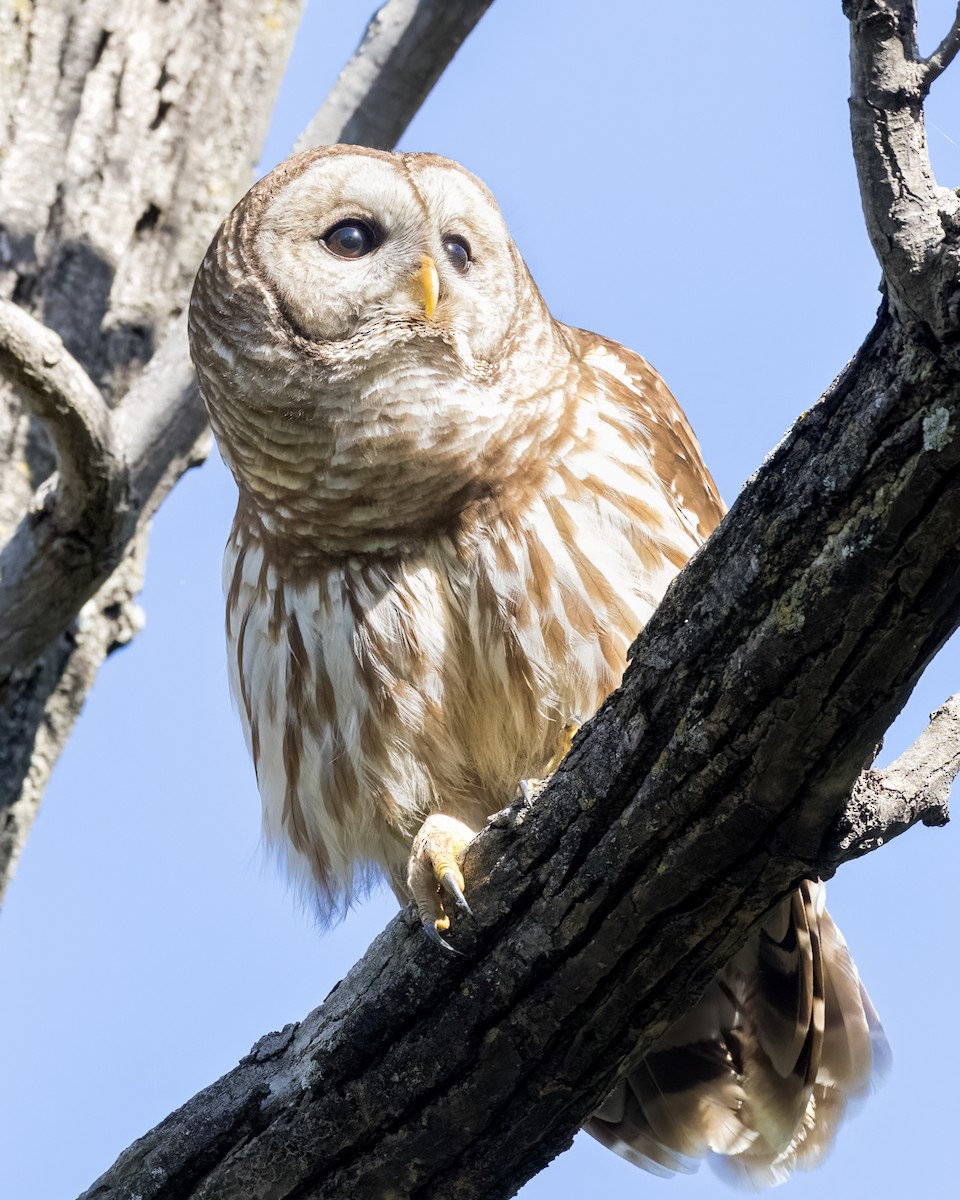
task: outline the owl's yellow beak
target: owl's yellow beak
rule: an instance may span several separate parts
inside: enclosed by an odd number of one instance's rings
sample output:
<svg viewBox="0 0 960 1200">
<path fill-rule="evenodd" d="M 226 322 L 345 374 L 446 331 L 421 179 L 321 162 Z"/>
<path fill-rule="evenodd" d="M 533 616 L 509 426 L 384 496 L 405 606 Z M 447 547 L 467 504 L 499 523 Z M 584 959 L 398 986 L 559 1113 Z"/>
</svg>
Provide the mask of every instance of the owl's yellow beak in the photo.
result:
<svg viewBox="0 0 960 1200">
<path fill-rule="evenodd" d="M 439 297 L 439 278 L 436 265 L 431 256 L 424 255 L 421 260 L 419 268 L 415 278 L 415 286 L 418 299 L 422 301 L 425 314 L 428 320 L 431 319 L 436 309 Z"/>
</svg>

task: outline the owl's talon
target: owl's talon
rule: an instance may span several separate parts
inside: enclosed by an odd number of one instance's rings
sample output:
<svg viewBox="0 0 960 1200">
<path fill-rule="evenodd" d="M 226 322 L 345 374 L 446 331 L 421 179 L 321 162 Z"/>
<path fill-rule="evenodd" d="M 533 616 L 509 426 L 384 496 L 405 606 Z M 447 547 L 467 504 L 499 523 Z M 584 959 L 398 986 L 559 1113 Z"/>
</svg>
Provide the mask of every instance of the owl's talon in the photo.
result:
<svg viewBox="0 0 960 1200">
<path fill-rule="evenodd" d="M 543 777 L 535 779 L 526 778 L 519 781 L 518 788 L 522 802 L 526 808 L 533 805 L 536 799 L 537 792 L 543 787 L 556 770 L 570 749 L 574 738 L 581 727 L 582 722 L 579 717 L 573 716 L 566 720 L 560 730 L 560 735 L 556 751 L 546 767 Z"/>
<path fill-rule="evenodd" d="M 437 927 L 442 922 L 436 922 L 429 919 L 422 921 L 422 927 L 429 940 L 446 951 L 459 956 L 463 956 L 463 952 L 452 946 L 442 935 Z"/>
<path fill-rule="evenodd" d="M 556 752 L 547 767 L 545 775 L 549 776 L 554 773 L 571 749 L 572 743 L 582 724 L 580 716 L 570 716 L 565 722 L 560 731 L 560 738 Z"/>
<path fill-rule="evenodd" d="M 467 915 L 473 916 L 472 910 L 463 893 L 463 877 L 460 871 L 448 867 L 439 878 L 440 886 L 452 897 L 458 909 Z"/>
<path fill-rule="evenodd" d="M 528 779 L 521 779 L 519 783 L 519 790 L 521 799 L 524 805 L 528 807 L 533 805 L 535 798 L 535 791 L 541 781 Z"/>
<path fill-rule="evenodd" d="M 462 914 L 473 915 L 464 893 L 464 880 L 460 865 L 460 858 L 465 847 L 475 836 L 474 831 L 457 819 L 443 814 L 434 814 L 426 818 L 415 838 L 408 864 L 407 887 L 416 905 L 424 929 L 431 941 L 449 950 L 455 949 L 441 936 L 450 928 L 449 909 L 455 908 Z"/>
</svg>

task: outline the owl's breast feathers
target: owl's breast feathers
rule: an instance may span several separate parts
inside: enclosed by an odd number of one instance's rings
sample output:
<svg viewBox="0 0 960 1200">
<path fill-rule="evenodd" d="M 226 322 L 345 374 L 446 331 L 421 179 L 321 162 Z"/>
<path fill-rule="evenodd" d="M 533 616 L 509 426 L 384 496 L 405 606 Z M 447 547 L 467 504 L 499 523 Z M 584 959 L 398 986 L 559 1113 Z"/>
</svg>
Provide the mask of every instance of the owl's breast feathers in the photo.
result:
<svg viewBox="0 0 960 1200">
<path fill-rule="evenodd" d="M 555 429 L 518 464 L 521 481 L 510 480 L 458 511 L 437 512 L 435 530 L 392 552 L 331 555 L 274 536 L 242 497 L 227 553 L 225 579 L 231 678 L 260 783 L 267 833 L 332 912 L 346 902 L 364 864 L 382 867 L 397 882 L 419 822 L 438 805 L 475 826 L 512 798 L 518 781 L 543 769 L 568 718 L 590 715 L 620 680 L 629 646 L 672 578 L 719 515 L 720 507 L 689 428 L 657 374 L 641 359 L 592 335 L 570 330 L 575 393 L 564 397 Z M 669 484 L 657 472 L 670 467 Z"/>
</svg>

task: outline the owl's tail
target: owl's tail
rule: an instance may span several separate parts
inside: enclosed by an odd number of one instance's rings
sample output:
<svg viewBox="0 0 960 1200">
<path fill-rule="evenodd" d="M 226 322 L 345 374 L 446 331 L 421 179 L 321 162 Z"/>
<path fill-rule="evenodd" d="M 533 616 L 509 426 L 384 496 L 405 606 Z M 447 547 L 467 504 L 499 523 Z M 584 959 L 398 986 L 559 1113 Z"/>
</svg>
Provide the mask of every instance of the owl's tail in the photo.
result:
<svg viewBox="0 0 960 1200">
<path fill-rule="evenodd" d="M 660 1175 L 693 1171 L 708 1153 L 716 1170 L 730 1181 L 758 1189 L 783 1183 L 794 1169 L 818 1166 L 831 1144 L 849 1100 L 867 1093 L 889 1063 L 889 1049 L 876 1013 L 860 981 L 844 939 L 824 907 L 824 884 L 807 881 L 775 908 L 758 931 L 714 981 L 694 1009 L 674 1025 L 633 1072 L 621 1082 L 583 1128 L 634 1164 Z"/>
</svg>

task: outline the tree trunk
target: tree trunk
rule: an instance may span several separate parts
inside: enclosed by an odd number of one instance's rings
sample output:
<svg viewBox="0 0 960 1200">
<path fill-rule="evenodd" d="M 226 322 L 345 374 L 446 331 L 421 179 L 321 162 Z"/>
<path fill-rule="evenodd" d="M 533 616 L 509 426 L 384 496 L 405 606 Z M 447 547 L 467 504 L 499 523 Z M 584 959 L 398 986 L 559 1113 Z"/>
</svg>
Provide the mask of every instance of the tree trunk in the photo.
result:
<svg viewBox="0 0 960 1200">
<path fill-rule="evenodd" d="M 197 263 L 223 214 L 249 185 L 301 9 L 301 0 L 139 0 L 119 5 L 102 0 L 28 5 L 2 0 L 3 61 L 0 65 L 0 294 L 55 332 L 112 407 L 141 373 L 186 301 Z M 107 579 L 80 579 L 80 595 L 67 597 L 69 625 L 43 644 L 39 653 L 0 672 L 0 897 L 13 872 L 50 773 L 105 656 L 132 637 L 142 621 L 133 599 L 141 588 L 144 540 L 137 535 L 129 549 L 120 546 Z M 50 511 L 50 487 L 58 458 L 50 423 L 36 420 L 28 390 L 7 371 L 0 375 L 0 532 L 6 542 L 0 562 L 4 579 L 44 564 L 24 563 L 25 548 Z M 190 441 L 175 454 L 176 475 L 206 457 L 204 426 L 198 410 Z M 34 613 L 62 600 L 62 591 L 40 572 L 32 590 Z M 91 555 L 81 547 L 75 574 L 84 578 Z M 16 630 L 6 627 L 0 649 L 1 661 Z"/>
</svg>

